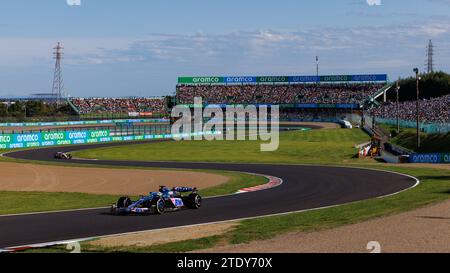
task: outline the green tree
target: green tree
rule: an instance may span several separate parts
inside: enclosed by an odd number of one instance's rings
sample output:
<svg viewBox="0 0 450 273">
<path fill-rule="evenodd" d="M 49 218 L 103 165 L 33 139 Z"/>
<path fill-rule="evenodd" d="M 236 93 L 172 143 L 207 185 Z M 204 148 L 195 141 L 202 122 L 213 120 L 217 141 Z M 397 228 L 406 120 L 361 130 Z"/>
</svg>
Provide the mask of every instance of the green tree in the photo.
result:
<svg viewBox="0 0 450 273">
<path fill-rule="evenodd" d="M 7 117 L 8 115 L 8 108 L 6 104 L 2 103 L 0 103 L 0 117 Z"/>
<path fill-rule="evenodd" d="M 427 74 L 420 75 L 421 79 L 419 86 L 420 90 L 420 99 L 427 99 L 432 98 L 439 97 L 450 94 L 450 75 L 444 72 L 440 71 Z M 401 88 L 399 93 L 399 97 L 400 101 L 410 101 L 416 99 L 416 80 L 415 76 L 404 79 L 399 79 L 399 84 Z M 395 92 L 389 92 L 388 97 L 389 100 L 395 100 L 396 96 Z"/>
<path fill-rule="evenodd" d="M 12 117 L 18 117 L 20 118 L 25 117 L 25 104 L 19 101 L 15 101 L 17 102 L 13 102 L 8 109 L 8 111 Z"/>
</svg>

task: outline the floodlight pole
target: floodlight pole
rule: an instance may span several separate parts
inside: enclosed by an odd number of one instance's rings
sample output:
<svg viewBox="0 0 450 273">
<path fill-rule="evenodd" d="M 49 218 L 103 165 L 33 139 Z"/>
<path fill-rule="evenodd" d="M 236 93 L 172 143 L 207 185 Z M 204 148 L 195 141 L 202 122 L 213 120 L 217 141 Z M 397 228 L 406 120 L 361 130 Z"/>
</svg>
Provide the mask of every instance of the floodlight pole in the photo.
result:
<svg viewBox="0 0 450 273">
<path fill-rule="evenodd" d="M 397 81 L 396 86 L 396 110 L 397 126 L 397 134 L 401 133 L 400 132 L 399 114 L 399 89 L 400 91 L 399 81 Z"/>
<path fill-rule="evenodd" d="M 319 56 L 316 56 L 316 74 L 318 80 L 319 77 Z"/>
<path fill-rule="evenodd" d="M 420 105 L 419 96 L 420 98 L 419 89 L 419 83 L 420 81 L 419 72 L 418 68 L 414 68 L 413 72 L 414 71 L 416 75 L 416 109 L 417 133 L 417 149 L 419 149 L 421 145 L 420 140 Z"/>
</svg>

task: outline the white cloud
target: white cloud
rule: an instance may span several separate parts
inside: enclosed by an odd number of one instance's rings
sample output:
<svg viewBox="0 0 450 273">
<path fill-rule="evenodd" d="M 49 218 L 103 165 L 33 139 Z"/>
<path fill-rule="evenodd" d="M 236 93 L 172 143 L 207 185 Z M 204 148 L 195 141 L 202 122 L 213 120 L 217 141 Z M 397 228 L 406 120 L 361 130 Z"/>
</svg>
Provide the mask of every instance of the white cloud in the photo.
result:
<svg viewBox="0 0 450 273">
<path fill-rule="evenodd" d="M 67 4 L 70 6 L 80 6 L 81 4 L 81 0 L 66 0 Z"/>
<path fill-rule="evenodd" d="M 115 51 L 128 48 L 131 39 L 123 38 L 85 38 L 81 39 L 69 38 L 16 38 L 0 37 L 0 58 L 2 61 L 0 65 L 15 66 L 30 66 L 38 64 L 53 63 L 52 55 L 52 51 L 58 41 L 62 41 L 64 46 L 65 56 L 63 61 L 67 64 L 96 64 L 105 63 L 109 58 L 107 50 L 111 50 Z"/>
<path fill-rule="evenodd" d="M 280 58 L 289 61 L 289 56 L 307 54 L 314 52 L 334 52 L 342 55 L 367 51 L 373 54 L 377 52 L 381 54 L 392 50 L 392 43 L 396 45 L 398 54 L 402 54 L 402 50 L 415 49 L 419 47 L 423 48 L 428 39 L 439 39 L 443 41 L 450 40 L 450 23 L 429 23 L 422 25 L 381 27 L 330 28 L 314 29 L 288 32 L 269 30 L 250 32 L 236 32 L 225 34 L 183 34 L 177 35 L 155 34 L 143 39 L 131 42 L 128 48 L 117 52 L 111 51 L 112 54 L 123 54 L 130 57 L 130 60 L 135 60 L 138 55 L 141 60 L 154 61 L 169 60 L 173 62 L 183 62 L 196 63 L 232 60 L 239 61 L 250 61 L 255 58 L 268 60 Z M 404 59 L 410 59 L 406 55 Z M 116 59 L 113 55 L 111 59 Z"/>
<path fill-rule="evenodd" d="M 152 74 L 156 73 L 162 77 L 175 79 L 179 74 L 284 74 L 297 73 L 301 74 L 314 73 L 314 56 L 321 55 L 321 72 L 326 73 L 359 73 L 409 71 L 409 67 L 422 65 L 425 57 L 425 49 L 428 39 L 433 39 L 439 49 L 437 58 L 442 65 L 450 64 L 450 55 L 444 52 L 450 43 L 450 22 L 445 20 L 437 20 L 426 23 L 410 25 L 396 25 L 385 27 L 322 28 L 287 31 L 272 30 L 246 31 L 218 34 L 197 33 L 189 34 L 165 34 L 157 33 L 138 38 L 92 38 L 78 39 L 72 38 L 48 39 L 0 38 L 0 55 L 2 71 L 12 66 L 21 67 L 46 66 L 50 72 L 53 64 L 52 49 L 58 40 L 64 41 L 66 55 L 63 64 L 65 69 L 71 66 L 80 68 L 101 66 L 120 71 L 126 64 L 143 73 Z M 170 90 L 170 81 L 166 88 Z"/>
<path fill-rule="evenodd" d="M 382 4 L 381 1 L 382 0 L 366 0 L 367 4 L 370 6 L 380 6 Z"/>
</svg>

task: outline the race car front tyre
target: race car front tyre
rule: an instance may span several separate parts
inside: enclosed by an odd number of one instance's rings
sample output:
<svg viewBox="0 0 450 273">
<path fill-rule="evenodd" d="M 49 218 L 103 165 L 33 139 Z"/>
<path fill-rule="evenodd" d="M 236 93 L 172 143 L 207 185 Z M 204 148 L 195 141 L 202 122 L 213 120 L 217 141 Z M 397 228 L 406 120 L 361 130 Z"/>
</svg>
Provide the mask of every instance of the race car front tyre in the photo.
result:
<svg viewBox="0 0 450 273">
<path fill-rule="evenodd" d="M 119 199 L 117 203 L 117 208 L 125 208 L 131 205 L 132 203 L 131 199 L 128 197 L 123 197 L 119 198 Z"/>
<path fill-rule="evenodd" d="M 154 202 L 154 211 L 156 214 L 160 214 L 160 215 L 164 213 L 165 211 L 165 200 L 162 198 L 160 198 L 155 201 Z"/>
<path fill-rule="evenodd" d="M 186 202 L 186 206 L 190 209 L 198 209 L 201 207 L 202 203 L 202 198 L 199 194 L 195 193 L 191 193 L 187 198 Z"/>
</svg>

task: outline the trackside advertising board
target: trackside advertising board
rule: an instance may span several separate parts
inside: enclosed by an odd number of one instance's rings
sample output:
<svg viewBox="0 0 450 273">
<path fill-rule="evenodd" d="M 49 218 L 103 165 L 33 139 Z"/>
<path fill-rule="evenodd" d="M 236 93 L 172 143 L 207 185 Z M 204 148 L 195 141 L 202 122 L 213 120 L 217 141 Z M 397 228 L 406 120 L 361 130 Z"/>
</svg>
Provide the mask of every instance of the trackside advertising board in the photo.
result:
<svg viewBox="0 0 450 273">
<path fill-rule="evenodd" d="M 409 160 L 410 163 L 430 163 L 434 164 L 445 163 L 450 163 L 450 153 L 431 153 L 427 154 L 416 154 L 410 155 Z"/>
<path fill-rule="evenodd" d="M 289 108 L 308 109 L 326 108 L 329 109 L 358 109 L 361 107 L 360 104 L 282 104 L 277 106 L 281 107 L 279 108 L 285 109 Z M 221 108 L 232 107 L 238 107 L 240 106 L 245 107 L 249 105 L 247 104 L 238 104 L 234 105 L 230 104 L 204 104 L 203 107 L 217 107 Z M 251 104 L 256 106 L 258 107 L 263 106 L 265 106 L 270 107 L 276 105 L 274 104 Z M 193 108 L 201 105 L 189 104 L 181 104 L 189 108 Z"/>
<path fill-rule="evenodd" d="M 94 130 L 92 131 L 75 131 L 53 132 L 22 134 L 4 134 L 0 135 L 0 149 L 11 149 L 22 148 L 41 147 L 66 145 L 81 144 L 105 142 L 128 141 L 154 139 L 170 139 L 181 136 L 185 137 L 208 134 L 220 134 L 219 132 L 215 133 L 211 132 L 203 133 L 203 132 L 187 134 L 182 134 L 174 135 L 170 134 L 152 135 L 146 135 L 114 136 L 110 130 Z"/>
<path fill-rule="evenodd" d="M 63 126 L 86 125 L 99 125 L 103 124 L 124 123 L 160 123 L 167 122 L 170 120 L 164 119 L 113 119 L 109 120 L 100 120 L 82 121 L 78 121 L 56 122 L 47 122 L 25 123 L 0 123 L 0 127 L 19 127 L 40 126 Z"/>
<path fill-rule="evenodd" d="M 314 76 L 223 76 L 201 77 L 178 77 L 178 84 L 238 84 L 261 83 L 322 83 L 345 82 L 387 82 L 388 78 L 387 74 L 371 74 L 367 75 L 336 75 Z"/>
</svg>

